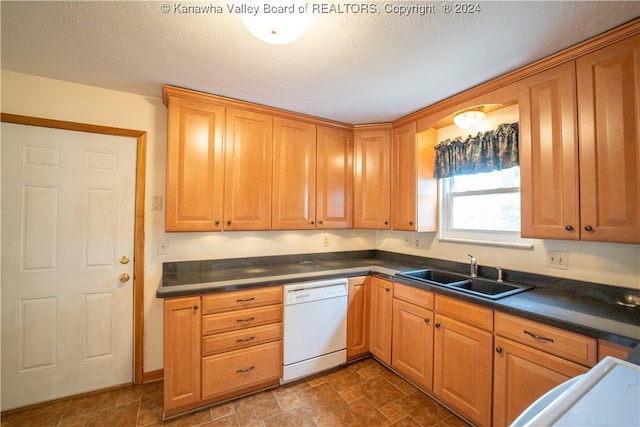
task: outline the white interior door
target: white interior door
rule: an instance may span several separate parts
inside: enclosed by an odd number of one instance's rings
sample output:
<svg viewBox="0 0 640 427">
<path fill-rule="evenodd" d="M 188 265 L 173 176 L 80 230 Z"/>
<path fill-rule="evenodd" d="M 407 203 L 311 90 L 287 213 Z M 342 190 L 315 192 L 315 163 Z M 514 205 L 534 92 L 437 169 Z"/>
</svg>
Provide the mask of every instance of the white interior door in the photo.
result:
<svg viewBox="0 0 640 427">
<path fill-rule="evenodd" d="M 1 387 L 2 410 L 13 408 L 111 386 L 131 382 L 133 377 L 133 272 L 136 160 L 136 144 L 133 138 L 2 123 L 2 245 L 1 290 L 2 294 Z M 129 274 L 129 281 L 119 279 L 121 274 Z"/>
</svg>

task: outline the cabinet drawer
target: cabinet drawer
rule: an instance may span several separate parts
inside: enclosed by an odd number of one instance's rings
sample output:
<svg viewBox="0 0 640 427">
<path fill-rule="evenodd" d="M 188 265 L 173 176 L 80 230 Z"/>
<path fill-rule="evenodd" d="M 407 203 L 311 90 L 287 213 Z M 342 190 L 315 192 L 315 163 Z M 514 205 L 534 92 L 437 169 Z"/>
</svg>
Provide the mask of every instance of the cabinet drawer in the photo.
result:
<svg viewBox="0 0 640 427">
<path fill-rule="evenodd" d="M 470 303 L 455 298 L 451 298 L 441 295 L 437 295 L 435 299 L 435 310 L 438 314 L 445 315 L 449 317 L 463 322 L 469 325 L 484 329 L 488 331 L 493 331 L 493 310 Z"/>
<path fill-rule="evenodd" d="M 246 349 L 228 352 L 221 354 L 202 358 L 202 400 L 218 397 L 222 398 L 236 393 L 248 391 L 252 386 L 260 387 L 265 386 L 270 382 L 277 383 L 282 371 L 282 341 L 256 346 Z"/>
<path fill-rule="evenodd" d="M 580 364 L 591 368 L 596 362 L 597 344 L 595 339 L 561 329 L 518 317 L 499 312 L 495 312 L 495 334 L 509 338 L 529 346 Z"/>
<path fill-rule="evenodd" d="M 230 292 L 225 292 L 217 294 L 203 296 L 202 300 L 203 310 L 203 314 L 209 314 L 223 312 L 240 309 L 276 304 L 281 304 L 283 300 L 283 291 L 281 286 L 272 286 L 274 287 L 259 288 Z"/>
<path fill-rule="evenodd" d="M 271 305 L 273 306 L 261 307 L 207 315 L 202 318 L 202 334 L 205 335 L 236 330 L 244 329 L 265 324 L 282 322 L 282 305 Z"/>
<path fill-rule="evenodd" d="M 276 323 L 263 326 L 254 327 L 247 329 L 210 335 L 206 336 L 202 338 L 202 356 L 207 356 L 224 352 L 246 348 L 248 347 L 282 339 L 282 323 Z"/>
<path fill-rule="evenodd" d="M 396 283 L 394 287 L 394 297 L 430 310 L 433 310 L 434 302 L 434 292 L 399 283 Z"/>
</svg>

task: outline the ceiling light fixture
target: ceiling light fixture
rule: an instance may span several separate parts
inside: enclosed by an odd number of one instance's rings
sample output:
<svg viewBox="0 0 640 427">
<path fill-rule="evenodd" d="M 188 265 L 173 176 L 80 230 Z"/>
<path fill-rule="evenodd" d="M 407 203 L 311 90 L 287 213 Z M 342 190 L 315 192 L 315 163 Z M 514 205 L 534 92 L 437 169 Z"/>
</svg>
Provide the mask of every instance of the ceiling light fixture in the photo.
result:
<svg viewBox="0 0 640 427">
<path fill-rule="evenodd" d="M 459 128 L 463 129 L 467 129 L 476 126 L 483 120 L 487 117 L 486 116 L 483 106 L 480 106 L 471 108 L 455 113 L 454 118 L 454 122 Z"/>
<path fill-rule="evenodd" d="M 257 13 L 242 13 L 242 19 L 244 24 L 251 33 L 258 39 L 267 43 L 281 45 L 291 43 L 300 37 L 306 28 L 308 21 L 308 6 L 306 0 L 269 0 L 256 7 Z"/>
</svg>

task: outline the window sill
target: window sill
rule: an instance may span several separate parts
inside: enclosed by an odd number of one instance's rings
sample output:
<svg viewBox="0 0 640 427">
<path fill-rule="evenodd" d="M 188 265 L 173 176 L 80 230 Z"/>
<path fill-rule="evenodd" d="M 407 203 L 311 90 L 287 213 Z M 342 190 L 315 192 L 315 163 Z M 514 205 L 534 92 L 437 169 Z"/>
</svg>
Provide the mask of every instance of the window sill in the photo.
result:
<svg viewBox="0 0 640 427">
<path fill-rule="evenodd" d="M 437 237 L 438 240 L 443 242 L 460 243 L 482 245 L 488 246 L 505 247 L 519 249 L 532 249 L 534 246 L 533 242 L 528 243 L 526 242 L 508 242 L 500 241 L 480 240 L 460 238 L 442 237 Z"/>
</svg>

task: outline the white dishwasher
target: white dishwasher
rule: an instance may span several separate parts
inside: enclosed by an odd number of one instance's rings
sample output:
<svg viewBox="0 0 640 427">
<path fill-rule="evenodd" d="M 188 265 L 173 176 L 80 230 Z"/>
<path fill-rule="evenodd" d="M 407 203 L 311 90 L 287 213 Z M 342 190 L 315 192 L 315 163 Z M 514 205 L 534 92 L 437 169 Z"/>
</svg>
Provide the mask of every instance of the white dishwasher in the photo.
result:
<svg viewBox="0 0 640 427">
<path fill-rule="evenodd" d="M 348 283 L 346 278 L 296 283 L 284 286 L 284 299 L 283 376 L 279 382 L 283 383 L 334 367 L 346 362 L 346 338 Z"/>
</svg>

